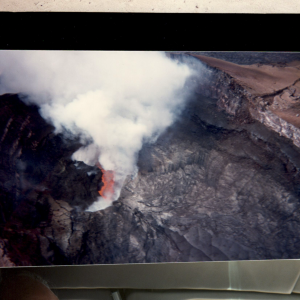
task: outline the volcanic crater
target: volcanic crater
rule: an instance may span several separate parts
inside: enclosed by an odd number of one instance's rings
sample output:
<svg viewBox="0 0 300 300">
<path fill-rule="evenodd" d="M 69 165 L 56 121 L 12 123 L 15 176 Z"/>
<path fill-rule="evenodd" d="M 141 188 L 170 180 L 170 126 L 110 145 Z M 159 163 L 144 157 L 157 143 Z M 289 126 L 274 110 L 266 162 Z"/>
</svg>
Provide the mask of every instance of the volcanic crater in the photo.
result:
<svg viewBox="0 0 300 300">
<path fill-rule="evenodd" d="M 191 89 L 186 105 L 177 120 L 153 143 L 145 143 L 138 155 L 138 175 L 128 176 L 122 188 L 120 197 L 105 209 L 93 212 L 85 211 L 106 189 L 113 190 L 113 173 L 98 166 L 89 166 L 81 162 L 72 160 L 72 154 L 82 146 L 79 138 L 68 133 L 57 134 L 54 127 L 41 118 L 38 106 L 25 104 L 21 94 L 3 94 L 0 98 L 0 266 L 88 264 L 100 264 L 245 260 L 300 258 L 300 84 L 300 55 L 291 53 L 260 53 L 168 52 L 167 56 L 177 61 L 187 63 L 197 71 L 198 65 L 205 66 L 207 73 L 205 79 L 194 76 L 185 85 Z"/>
</svg>

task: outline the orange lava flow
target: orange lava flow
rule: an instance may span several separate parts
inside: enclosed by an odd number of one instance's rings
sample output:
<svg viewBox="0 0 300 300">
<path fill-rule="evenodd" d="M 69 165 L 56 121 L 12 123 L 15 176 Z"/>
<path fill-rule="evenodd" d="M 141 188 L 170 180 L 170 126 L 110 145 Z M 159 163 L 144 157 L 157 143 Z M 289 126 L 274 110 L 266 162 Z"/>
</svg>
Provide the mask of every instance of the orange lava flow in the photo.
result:
<svg viewBox="0 0 300 300">
<path fill-rule="evenodd" d="M 97 167 L 101 169 L 102 173 L 103 174 L 101 179 L 102 179 L 103 184 L 104 184 L 101 189 L 101 190 L 97 192 L 101 195 L 100 196 L 106 199 L 110 198 L 113 195 L 114 191 L 113 186 L 114 188 L 114 171 L 110 170 L 104 170 L 99 163 L 96 163 Z"/>
</svg>

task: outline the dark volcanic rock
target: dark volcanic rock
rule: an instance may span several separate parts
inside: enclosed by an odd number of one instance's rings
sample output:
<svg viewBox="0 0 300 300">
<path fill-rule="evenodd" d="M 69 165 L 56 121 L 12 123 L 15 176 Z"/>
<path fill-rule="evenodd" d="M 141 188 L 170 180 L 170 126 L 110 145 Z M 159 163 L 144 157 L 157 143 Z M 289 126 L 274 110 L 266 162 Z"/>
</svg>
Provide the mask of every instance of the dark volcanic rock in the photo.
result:
<svg viewBox="0 0 300 300">
<path fill-rule="evenodd" d="M 112 206 L 97 212 L 82 211 L 96 199 L 101 185 L 101 170 L 80 163 L 74 164 L 70 157 L 80 144 L 77 140 L 54 134 L 52 126 L 47 124 L 39 115 L 37 108 L 23 104 L 16 95 L 4 95 L 0 97 L 1 116 L 1 187 L 1 212 L 0 259 L 3 265 L 20 265 L 165 262 L 260 259 L 300 258 L 300 213 L 299 209 L 300 187 L 300 152 L 297 133 L 297 124 L 293 125 L 265 104 L 259 102 L 281 95 L 276 101 L 283 107 L 291 97 L 297 97 L 297 86 L 287 94 L 288 87 L 283 87 L 274 93 L 259 95 L 252 77 L 250 91 L 247 72 L 243 73 L 243 80 L 235 74 L 211 64 L 208 68 L 206 80 L 193 79 L 186 85 L 196 89 L 191 95 L 186 107 L 175 123 L 153 144 L 145 144 L 139 154 L 138 162 L 139 172 L 135 178 L 128 176 L 119 198 Z M 198 59 L 179 54 L 172 54 L 175 59 L 189 61 L 197 69 Z M 259 72 L 268 70 L 257 66 Z"/>
<path fill-rule="evenodd" d="M 53 203 L 49 200 L 58 201 L 64 201 L 79 209 L 85 209 L 96 200 L 101 182 L 101 171 L 96 167 L 87 166 L 82 163 L 74 164 L 70 157 L 81 145 L 76 138 L 68 139 L 60 134 L 54 134 L 54 127 L 46 123 L 40 115 L 36 106 L 26 105 L 15 95 L 6 94 L 0 97 L 0 158 L 0 174 L 1 180 L 0 184 L 1 210 L 0 218 L 1 232 L 1 238 L 8 240 L 8 251 L 13 262 L 18 265 L 44 264 L 65 262 L 69 261 L 60 247 L 50 238 L 41 236 L 44 227 L 53 221 Z M 41 251 L 41 245 L 47 243 L 47 251 L 55 253 L 53 261 L 49 261 Z M 87 172 L 93 173 L 88 176 Z"/>
<path fill-rule="evenodd" d="M 299 257 L 299 181 L 298 172 L 287 172 L 287 165 L 291 164 L 285 154 L 285 146 L 294 152 L 295 157 L 299 157 L 299 151 L 292 143 L 256 122 L 242 128 L 228 122 L 223 128 L 207 122 L 204 117 L 214 112 L 219 123 L 226 115 L 213 109 L 216 101 L 212 99 L 196 97 L 194 102 L 184 113 L 181 120 L 153 145 L 145 145 L 140 153 L 139 174 L 134 180 L 128 178 L 120 198 L 113 207 L 93 215 L 94 225 L 90 227 L 86 252 L 98 255 L 91 260 L 107 263 L 138 262 L 154 262 L 256 259 L 267 259 Z M 102 249 L 103 245 L 110 245 L 109 254 L 103 259 L 97 249 Z M 87 255 L 80 263 L 88 263 L 92 258 Z M 256 132 L 267 137 L 269 141 L 264 141 Z M 201 113 L 196 107 L 201 100 Z M 299 168 L 299 163 L 288 168 Z"/>
</svg>

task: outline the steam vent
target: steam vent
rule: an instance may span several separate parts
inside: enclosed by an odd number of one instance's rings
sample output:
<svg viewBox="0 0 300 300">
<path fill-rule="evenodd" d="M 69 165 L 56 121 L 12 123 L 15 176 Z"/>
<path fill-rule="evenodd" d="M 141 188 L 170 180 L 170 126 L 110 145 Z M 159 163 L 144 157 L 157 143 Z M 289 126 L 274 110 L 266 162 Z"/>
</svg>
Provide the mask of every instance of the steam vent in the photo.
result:
<svg viewBox="0 0 300 300">
<path fill-rule="evenodd" d="M 1 94 L 0 102 L 0 266 L 142 263 L 280 259 L 300 259 L 300 54 L 295 53 L 221 52 L 168 52 L 165 59 L 175 64 L 186 64 L 192 71 L 184 85 L 184 101 L 179 106 L 178 113 L 153 140 L 145 138 L 135 155 L 136 171 L 119 180 L 123 163 L 114 169 L 96 160 L 89 163 L 74 158 L 74 153 L 83 147 L 85 142 L 81 135 L 57 130 L 56 124 L 44 116 L 38 102 L 28 101 L 26 90 Z M 114 149 L 124 146 L 127 140 L 136 140 L 128 138 L 128 127 L 122 128 L 122 138 Z M 102 209 L 88 209 L 100 199 L 105 204 Z M 6 73 L 0 69 L 0 86 Z M 156 115 L 156 120 L 163 122 L 165 118 Z M 102 138 L 97 145 L 100 155 Z M 144 93 L 155 92 L 145 88 Z M 115 153 L 109 150 L 108 157 Z M 110 201 L 111 195 L 115 195 L 119 194 Z M 101 126 L 99 132 L 105 131 Z"/>
</svg>

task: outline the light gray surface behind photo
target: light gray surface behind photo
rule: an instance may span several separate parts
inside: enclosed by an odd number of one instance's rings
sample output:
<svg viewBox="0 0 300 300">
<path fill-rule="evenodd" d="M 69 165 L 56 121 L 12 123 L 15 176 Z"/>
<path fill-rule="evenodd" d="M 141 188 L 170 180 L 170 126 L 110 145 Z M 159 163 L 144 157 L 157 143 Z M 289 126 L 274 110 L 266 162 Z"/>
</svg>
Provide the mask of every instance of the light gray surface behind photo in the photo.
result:
<svg viewBox="0 0 300 300">
<path fill-rule="evenodd" d="M 209 0 L 175 1 L 171 0 L 155 1 L 138 0 L 136 1 L 121 0 L 117 1 L 84 0 L 78 1 L 62 0 L 58 1 L 52 0 L 29 0 L 25 1 L 21 0 L 0 0 L 0 11 L 12 11 L 16 12 L 27 11 L 55 11 L 64 12 L 68 11 L 73 12 L 155 12 L 186 13 L 299 13 L 300 10 L 299 1 L 295 0 L 286 1 L 282 0 L 271 1 L 271 0 L 262 1 L 256 0 L 249 1 L 245 0 L 228 0 L 230 1 L 218 0 L 211 1 Z"/>
<path fill-rule="evenodd" d="M 58 289 L 153 289 L 157 290 L 176 289 L 185 289 L 237 291 L 245 291 L 271 293 L 290 294 L 293 292 L 298 280 L 300 272 L 300 260 L 270 260 L 268 261 L 243 261 L 221 262 L 177 263 L 110 265 L 61 266 L 12 268 L 6 268 L 2 270 L 4 276 L 9 276 L 18 271 L 26 269 L 36 273 L 46 280 L 52 289 Z"/>
</svg>

